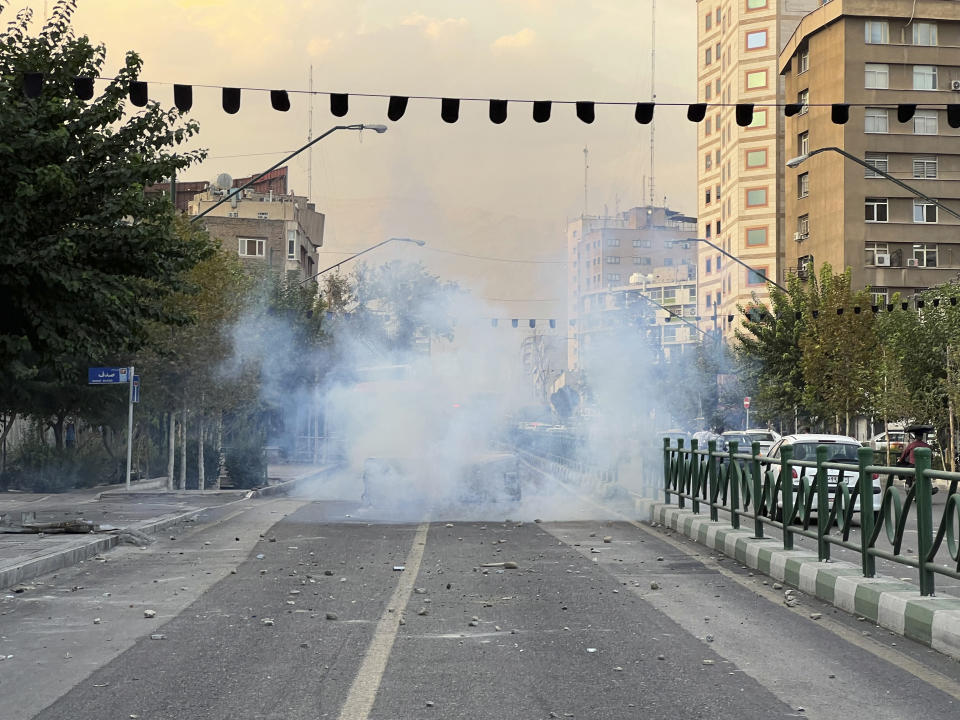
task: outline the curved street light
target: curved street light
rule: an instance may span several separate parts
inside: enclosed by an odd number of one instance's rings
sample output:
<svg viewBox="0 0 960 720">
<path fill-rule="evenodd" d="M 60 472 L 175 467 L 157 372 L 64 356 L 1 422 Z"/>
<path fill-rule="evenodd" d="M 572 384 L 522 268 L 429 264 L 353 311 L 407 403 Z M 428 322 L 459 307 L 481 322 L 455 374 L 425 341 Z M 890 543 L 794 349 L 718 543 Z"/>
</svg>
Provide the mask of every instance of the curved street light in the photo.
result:
<svg viewBox="0 0 960 720">
<path fill-rule="evenodd" d="M 333 265 L 322 270 L 317 273 L 302 280 L 298 285 L 302 285 L 308 281 L 313 280 L 329 271 L 333 270 L 363 254 L 367 253 L 391 242 L 400 242 L 411 243 L 421 247 L 425 246 L 425 241 L 408 238 L 388 238 L 388 239 L 374 245 L 352 255 L 344 259 Z"/>
<path fill-rule="evenodd" d="M 835 152 L 852 161 L 887 179 L 916 196 L 936 206 L 960 221 L 960 213 L 955 211 L 900 180 L 842 149 L 833 145 L 812 150 L 807 153 L 791 159 L 787 161 L 786 166 L 792 169 L 796 168 L 812 156 L 828 151 Z"/>
<path fill-rule="evenodd" d="M 257 182 L 271 172 L 284 164 L 294 157 L 326 137 L 339 130 L 371 130 L 380 135 L 387 131 L 387 126 L 380 124 L 352 124 L 350 125 L 338 125 L 333 127 L 285 157 L 281 160 L 240 187 L 235 189 L 205 210 L 191 218 L 190 222 L 195 222 L 209 213 L 217 207 L 240 194 L 244 189 Z"/>
</svg>

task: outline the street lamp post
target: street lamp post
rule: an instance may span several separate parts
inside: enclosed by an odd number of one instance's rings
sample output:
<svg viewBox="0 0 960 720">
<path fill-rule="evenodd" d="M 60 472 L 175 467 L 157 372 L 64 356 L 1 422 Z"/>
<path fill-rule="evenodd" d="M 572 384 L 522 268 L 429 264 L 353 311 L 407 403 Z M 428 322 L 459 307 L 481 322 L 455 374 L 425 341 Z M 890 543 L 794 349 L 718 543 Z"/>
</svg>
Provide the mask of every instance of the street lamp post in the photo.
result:
<svg viewBox="0 0 960 720">
<path fill-rule="evenodd" d="M 894 177 L 885 171 L 881 170 L 852 154 L 834 146 L 828 146 L 812 150 L 807 153 L 791 159 L 787 161 L 786 166 L 792 169 L 796 168 L 812 156 L 828 151 L 835 152 L 852 161 L 889 180 L 912 194 L 941 209 L 956 219 L 960 220 L 960 213 L 946 206 L 909 185 Z"/>
<path fill-rule="evenodd" d="M 425 245 L 425 241 L 408 238 L 390 238 L 354 254 L 323 270 L 299 282 L 299 286 L 307 282 L 314 279 L 327 272 L 333 270 L 363 254 L 367 253 L 391 242 L 402 242 L 411 243 L 421 247 Z"/>
<path fill-rule="evenodd" d="M 335 126 L 288 155 L 265 171 L 256 176 L 240 187 L 235 189 L 205 210 L 191 218 L 191 222 L 195 222 L 209 213 L 217 207 L 240 194 L 243 190 L 257 182 L 271 172 L 280 167 L 294 157 L 326 137 L 339 130 L 371 130 L 379 134 L 386 132 L 387 126 L 380 124 L 353 124 Z"/>
<path fill-rule="evenodd" d="M 785 293 L 790 293 L 787 288 L 766 276 L 765 274 L 747 264 L 734 255 L 728 252 L 721 247 L 704 238 L 687 238 L 687 242 L 701 242 L 706 244 L 715 249 L 722 254 L 762 278 L 766 282 L 776 287 Z"/>
</svg>

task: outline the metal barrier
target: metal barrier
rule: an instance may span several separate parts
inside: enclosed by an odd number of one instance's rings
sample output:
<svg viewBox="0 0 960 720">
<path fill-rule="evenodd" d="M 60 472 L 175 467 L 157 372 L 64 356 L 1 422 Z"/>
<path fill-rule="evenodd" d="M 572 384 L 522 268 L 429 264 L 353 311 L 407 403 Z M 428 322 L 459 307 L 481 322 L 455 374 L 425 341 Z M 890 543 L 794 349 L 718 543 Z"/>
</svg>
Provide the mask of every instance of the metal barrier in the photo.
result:
<svg viewBox="0 0 960 720">
<path fill-rule="evenodd" d="M 936 575 L 960 579 L 960 494 L 958 490 L 959 473 L 930 470 L 931 450 L 915 449 L 916 468 L 877 466 L 871 448 L 859 448 L 857 466 L 827 461 L 829 447 L 817 446 L 817 460 L 793 460 L 791 446 L 782 446 L 780 459 L 760 455 L 759 443 L 753 442 L 750 453 L 738 453 L 738 444 L 731 441 L 727 453 L 716 451 L 716 441 L 709 441 L 707 450 L 700 450 L 695 439 L 687 450 L 681 438 L 673 448 L 667 437 L 663 448 L 664 498 L 669 505 L 674 496 L 679 507 L 689 506 L 696 515 L 707 505 L 711 520 L 719 520 L 719 510 L 728 511 L 731 527 L 740 528 L 743 517 L 751 521 L 755 539 L 763 538 L 766 525 L 781 529 L 784 550 L 792 549 L 797 534 L 816 541 L 819 560 L 829 562 L 832 544 L 860 553 L 863 576 L 874 577 L 877 557 L 917 569 L 921 595 L 934 595 Z M 907 520 L 914 513 L 916 517 L 918 538 L 916 558 L 901 554 Z M 932 499 L 934 479 L 950 482 L 942 515 L 935 524 Z M 945 539 L 954 568 L 934 562 Z M 903 497 L 894 484 L 895 475 L 915 479 Z M 859 544 L 849 540 L 855 515 L 861 527 Z M 830 498 L 827 470 L 838 470 L 837 484 Z M 873 512 L 875 479 L 881 479 L 879 511 Z M 893 551 L 877 547 L 877 542 L 884 531 Z M 856 484 L 849 484 L 850 475 L 856 475 Z"/>
</svg>

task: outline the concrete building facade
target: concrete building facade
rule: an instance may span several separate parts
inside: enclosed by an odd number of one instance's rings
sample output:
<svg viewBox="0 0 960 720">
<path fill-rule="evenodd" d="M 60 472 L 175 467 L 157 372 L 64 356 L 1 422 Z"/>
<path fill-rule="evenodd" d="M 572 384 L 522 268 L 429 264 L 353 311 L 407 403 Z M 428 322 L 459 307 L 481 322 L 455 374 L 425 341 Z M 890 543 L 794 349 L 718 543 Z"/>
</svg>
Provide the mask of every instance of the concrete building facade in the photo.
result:
<svg viewBox="0 0 960 720">
<path fill-rule="evenodd" d="M 698 243 L 698 299 L 700 316 L 719 315 L 723 334 L 729 338 L 740 321 L 736 306 L 749 304 L 755 293 L 762 301 L 767 295 L 763 275 L 775 280 L 783 276 L 784 245 L 783 208 L 779 190 L 784 175 L 783 114 L 773 107 L 784 99 L 784 83 L 778 72 L 778 51 L 805 14 L 817 7 L 821 0 L 698 0 L 698 82 L 697 101 L 708 105 L 706 115 L 698 127 L 698 237 L 712 242 L 759 271 L 761 275 L 733 262 L 705 243 Z M 754 103 L 751 123 L 743 128 L 736 122 L 736 103 Z"/>
<path fill-rule="evenodd" d="M 306 197 L 251 191 L 243 190 L 242 195 L 217 207 L 202 220 L 211 235 L 219 240 L 224 248 L 238 253 L 244 265 L 252 270 L 272 270 L 296 273 L 301 279 L 311 278 L 318 270 L 317 249 L 323 245 L 324 217 Z M 211 207 L 230 191 L 212 187 L 194 196 L 189 205 L 189 215 L 196 215 Z"/>
<path fill-rule="evenodd" d="M 954 209 L 960 209 L 960 130 L 948 126 L 945 105 L 960 102 L 960 2 L 939 0 L 833 0 L 806 16 L 780 54 L 780 71 L 785 80 L 787 97 L 809 97 L 810 108 L 786 120 L 787 155 L 793 158 L 824 147 L 838 147 Z M 887 303 L 895 292 L 907 295 L 956 277 L 960 267 L 960 236 L 955 228 L 959 221 L 882 176 L 831 150 L 814 155 L 787 171 L 785 217 L 787 228 L 787 266 L 804 276 L 827 261 L 838 271 L 851 267 L 853 288 L 871 287 L 877 304 Z M 818 107 L 823 104 L 850 103 L 848 123 L 834 124 L 830 107 Z M 905 123 L 898 120 L 898 103 L 920 106 Z"/>
<path fill-rule="evenodd" d="M 678 315 L 692 318 L 697 315 L 697 292 L 696 243 L 687 241 L 696 233 L 696 219 L 662 207 L 636 207 L 614 216 L 582 216 L 568 223 L 567 235 L 568 255 L 568 369 L 573 372 L 582 369 L 592 346 L 602 336 L 641 330 L 652 343 L 662 348 L 665 357 L 697 342 L 699 333 L 675 318 L 668 322 L 669 313 L 658 306 L 663 305 Z"/>
</svg>

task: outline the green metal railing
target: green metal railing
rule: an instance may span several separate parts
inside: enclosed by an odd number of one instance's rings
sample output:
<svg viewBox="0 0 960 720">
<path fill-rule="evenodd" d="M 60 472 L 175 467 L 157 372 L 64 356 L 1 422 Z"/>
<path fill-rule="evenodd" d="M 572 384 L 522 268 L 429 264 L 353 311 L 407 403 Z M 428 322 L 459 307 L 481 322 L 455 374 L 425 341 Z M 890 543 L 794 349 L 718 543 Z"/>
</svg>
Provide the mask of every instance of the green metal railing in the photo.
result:
<svg viewBox="0 0 960 720">
<path fill-rule="evenodd" d="M 960 579 L 960 473 L 931 470 L 931 450 L 921 448 L 914 451 L 915 468 L 875 465 L 871 448 L 860 448 L 857 465 L 828 462 L 829 446 L 818 446 L 816 460 L 793 460 L 791 446 L 782 446 L 779 459 L 760 455 L 759 443 L 752 443 L 751 453 L 740 453 L 737 442 L 731 442 L 727 452 L 717 452 L 715 440 L 703 451 L 694 439 L 687 450 L 682 439 L 673 447 L 667 437 L 663 449 L 664 497 L 668 504 L 675 500 L 680 509 L 688 506 L 698 515 L 706 505 L 711 520 L 719 520 L 720 510 L 727 512 L 732 528 L 740 528 L 743 518 L 750 522 L 755 538 L 763 538 L 767 525 L 780 529 L 784 549 L 793 549 L 796 535 L 815 540 L 820 561 L 829 561 L 833 544 L 860 553 L 863 576 L 874 578 L 876 557 L 916 568 L 922 595 L 934 595 L 936 575 Z M 932 499 L 934 479 L 949 481 L 943 513 L 935 519 Z M 907 520 L 915 516 L 918 536 L 916 556 L 902 554 Z M 915 480 L 903 496 L 894 485 L 895 475 Z M 935 560 L 944 542 L 953 566 L 938 564 Z M 837 485 L 830 494 L 827 470 L 838 470 Z M 855 517 L 860 523 L 859 543 L 849 540 Z M 880 485 L 880 508 L 874 513 L 875 479 Z M 877 545 L 883 533 L 891 546 L 889 550 Z"/>
</svg>

